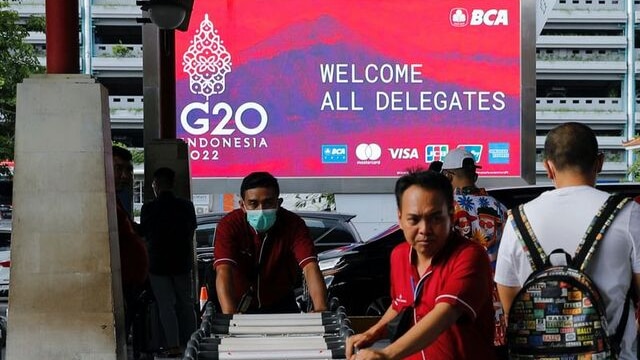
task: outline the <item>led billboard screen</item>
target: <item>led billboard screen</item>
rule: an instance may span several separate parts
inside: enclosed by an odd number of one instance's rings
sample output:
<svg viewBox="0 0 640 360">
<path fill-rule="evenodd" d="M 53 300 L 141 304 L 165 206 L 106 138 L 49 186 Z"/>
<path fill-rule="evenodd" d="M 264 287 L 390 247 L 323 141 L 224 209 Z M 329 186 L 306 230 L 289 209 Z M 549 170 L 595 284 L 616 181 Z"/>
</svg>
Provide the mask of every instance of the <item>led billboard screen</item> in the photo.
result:
<svg viewBox="0 0 640 360">
<path fill-rule="evenodd" d="M 526 123 L 523 101 L 532 92 L 523 87 L 527 72 L 536 70 L 522 62 L 526 39 L 521 20 L 524 10 L 519 0 L 432 1 L 414 0 L 299 0 L 195 1 L 188 32 L 176 32 L 176 77 L 177 137 L 185 140 L 189 146 L 191 174 L 194 179 L 238 179 L 255 170 L 266 170 L 283 179 L 295 179 L 294 184 L 321 179 L 327 180 L 322 191 L 346 191 L 363 188 L 349 185 L 350 181 L 366 184 L 368 180 L 394 179 L 411 167 L 427 167 L 431 161 L 441 160 L 450 148 L 464 147 L 472 152 L 481 166 L 481 176 L 522 180 L 528 177 L 522 154 L 533 151 L 523 139 Z M 388 182 L 372 182 L 368 188 L 372 192 L 389 191 Z"/>
</svg>

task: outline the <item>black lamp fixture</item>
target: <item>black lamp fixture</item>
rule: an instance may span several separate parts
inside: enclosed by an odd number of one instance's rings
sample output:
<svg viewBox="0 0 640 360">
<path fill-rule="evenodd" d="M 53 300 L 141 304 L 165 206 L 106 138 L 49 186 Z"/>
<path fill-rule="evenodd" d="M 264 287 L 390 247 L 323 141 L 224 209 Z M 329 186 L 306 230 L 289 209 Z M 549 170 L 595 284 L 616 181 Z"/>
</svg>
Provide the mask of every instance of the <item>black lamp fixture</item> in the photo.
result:
<svg viewBox="0 0 640 360">
<path fill-rule="evenodd" d="M 135 2 L 143 11 L 147 11 L 149 14 L 149 19 L 161 29 L 174 29 L 182 31 L 186 31 L 188 27 L 194 0 L 139 0 Z"/>
</svg>

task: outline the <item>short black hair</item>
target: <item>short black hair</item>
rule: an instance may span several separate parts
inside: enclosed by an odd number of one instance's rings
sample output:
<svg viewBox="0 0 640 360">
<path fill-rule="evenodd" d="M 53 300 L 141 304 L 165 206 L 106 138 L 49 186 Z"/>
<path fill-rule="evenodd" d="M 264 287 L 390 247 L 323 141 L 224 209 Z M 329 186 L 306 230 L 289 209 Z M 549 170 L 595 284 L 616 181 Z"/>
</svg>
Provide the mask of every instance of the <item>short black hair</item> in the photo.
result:
<svg viewBox="0 0 640 360">
<path fill-rule="evenodd" d="M 567 169 L 573 168 L 585 173 L 589 173 L 593 170 L 598 158 L 598 145 L 595 133 L 587 125 L 576 122 L 568 122 L 557 126 L 550 131 L 546 138 L 544 148 L 544 157 L 552 162 L 557 170 L 561 171 Z"/>
<path fill-rule="evenodd" d="M 270 188 L 274 190 L 277 198 L 280 194 L 280 190 L 279 185 L 277 180 L 274 176 L 267 172 L 253 172 L 245 177 L 241 183 L 240 194 L 244 200 L 245 192 L 248 190 L 256 188 Z"/>
<path fill-rule="evenodd" d="M 154 171 L 153 177 L 156 181 L 165 187 L 169 187 L 170 188 L 174 186 L 175 178 L 175 171 L 167 167 L 161 167 Z"/>
<path fill-rule="evenodd" d="M 443 164 L 443 162 L 438 160 L 432 162 L 431 163 L 428 168 L 428 170 L 437 172 L 441 172 Z"/>
<path fill-rule="evenodd" d="M 112 147 L 112 156 L 115 156 L 120 158 L 126 161 L 132 161 L 132 153 L 127 149 L 120 146 L 114 145 Z"/>
<path fill-rule="evenodd" d="M 402 196 L 407 189 L 412 186 L 415 185 L 428 190 L 435 190 L 440 192 L 444 197 L 447 203 L 447 207 L 450 213 L 453 212 L 453 205 L 454 201 L 452 184 L 446 176 L 441 173 L 429 170 L 426 171 L 418 169 L 411 170 L 396 181 L 395 192 L 396 201 L 398 209 L 401 209 L 402 203 Z"/>
</svg>

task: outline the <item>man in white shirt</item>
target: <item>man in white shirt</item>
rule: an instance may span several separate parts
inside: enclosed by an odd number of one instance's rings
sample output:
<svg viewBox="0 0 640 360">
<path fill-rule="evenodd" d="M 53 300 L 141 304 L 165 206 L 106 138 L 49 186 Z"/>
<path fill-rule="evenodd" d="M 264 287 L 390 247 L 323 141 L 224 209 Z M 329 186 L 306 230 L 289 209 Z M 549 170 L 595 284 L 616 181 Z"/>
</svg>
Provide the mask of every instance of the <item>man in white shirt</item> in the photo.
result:
<svg viewBox="0 0 640 360">
<path fill-rule="evenodd" d="M 596 137 L 592 130 L 584 124 L 572 122 L 560 125 L 550 131 L 545 141 L 544 154 L 544 166 L 556 189 L 543 193 L 537 198 L 524 205 L 524 211 L 539 242 L 547 255 L 558 247 L 573 255 L 592 220 L 610 194 L 594 188 L 597 174 L 601 171 L 604 159 L 603 154 L 599 153 Z M 610 335 L 614 334 L 622 316 L 625 299 L 631 285 L 635 286 L 636 293 L 640 294 L 640 205 L 630 201 L 616 216 L 586 271 L 593 280 L 604 300 Z M 514 298 L 532 271 L 530 263 L 516 234 L 514 220 L 509 216 L 502 237 L 498 255 L 495 279 L 505 312 L 508 313 Z M 630 309 L 621 346 L 620 359 L 636 359 L 636 328 L 633 309 Z"/>
</svg>

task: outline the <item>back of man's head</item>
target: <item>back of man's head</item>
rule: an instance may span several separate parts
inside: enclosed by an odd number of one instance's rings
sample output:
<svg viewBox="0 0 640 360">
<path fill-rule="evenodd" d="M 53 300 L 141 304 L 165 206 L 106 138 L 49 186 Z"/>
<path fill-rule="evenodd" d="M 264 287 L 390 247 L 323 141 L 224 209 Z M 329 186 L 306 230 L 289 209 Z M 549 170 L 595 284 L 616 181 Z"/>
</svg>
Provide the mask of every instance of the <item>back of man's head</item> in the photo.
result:
<svg viewBox="0 0 640 360">
<path fill-rule="evenodd" d="M 246 190 L 257 188 L 269 188 L 274 190 L 276 196 L 279 196 L 280 192 L 279 184 L 276 178 L 271 174 L 267 172 L 253 172 L 245 177 L 241 183 L 240 194 L 243 199 L 245 195 Z"/>
<path fill-rule="evenodd" d="M 478 177 L 476 169 L 482 167 L 476 164 L 473 154 L 463 148 L 457 148 L 448 152 L 444 159 L 441 168 L 443 172 L 452 174 L 462 179 L 466 186 L 475 183 Z"/>
<path fill-rule="evenodd" d="M 127 149 L 120 146 L 114 145 L 112 147 L 112 156 L 121 158 L 122 160 L 127 161 L 127 162 L 132 161 L 132 153 Z"/>
<path fill-rule="evenodd" d="M 161 167 L 156 170 L 153 175 L 154 181 L 159 189 L 164 190 L 168 190 L 173 188 L 175 181 L 175 172 L 171 169 L 167 167 Z"/>
<path fill-rule="evenodd" d="M 569 122 L 560 125 L 552 129 L 547 135 L 544 147 L 544 155 L 545 159 L 553 163 L 557 171 L 572 170 L 577 170 L 584 174 L 587 174 L 593 171 L 598 159 L 598 143 L 594 132 L 587 126 L 583 124 L 575 122 Z"/>
</svg>

